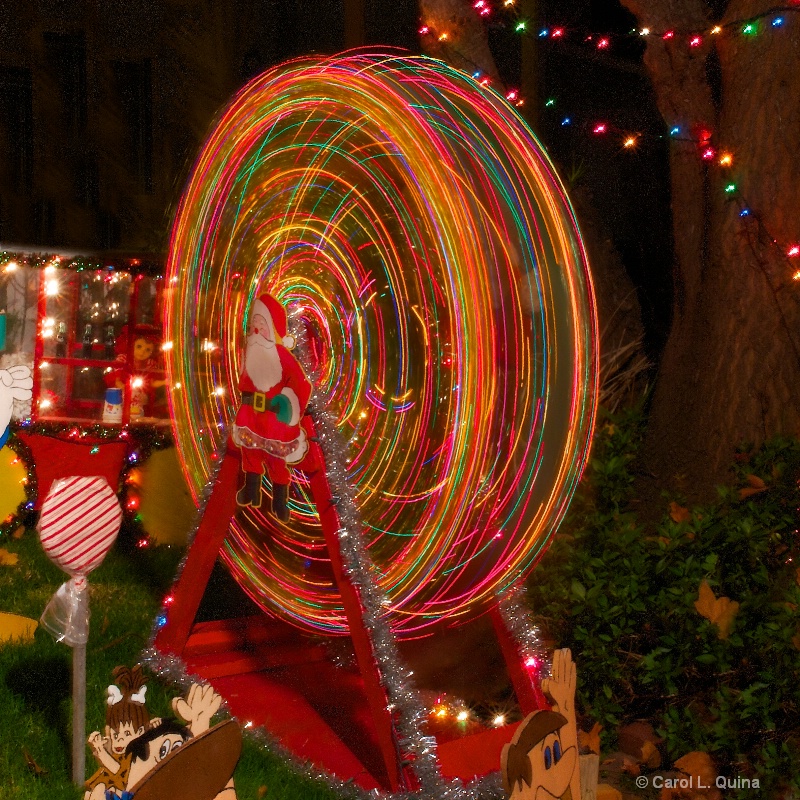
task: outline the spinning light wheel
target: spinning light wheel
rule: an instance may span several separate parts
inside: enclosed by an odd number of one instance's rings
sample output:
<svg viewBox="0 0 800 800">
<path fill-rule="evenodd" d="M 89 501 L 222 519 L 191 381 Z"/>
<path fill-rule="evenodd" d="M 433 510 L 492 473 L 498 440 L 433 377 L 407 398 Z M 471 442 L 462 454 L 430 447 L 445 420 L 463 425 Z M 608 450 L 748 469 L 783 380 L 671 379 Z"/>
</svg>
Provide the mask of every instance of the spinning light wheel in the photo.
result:
<svg viewBox="0 0 800 800">
<path fill-rule="evenodd" d="M 299 60 L 266 73 L 246 86 L 228 107 L 200 154 L 176 219 L 168 268 L 168 334 L 175 346 L 167 354 L 174 425 L 182 461 L 194 493 L 200 495 L 235 412 L 246 308 L 266 288 L 283 300 L 317 386 L 315 403 L 327 406 L 345 443 L 346 477 L 363 520 L 365 542 L 390 604 L 392 629 L 401 637 L 425 634 L 442 621 L 452 622 L 478 612 L 531 569 L 564 514 L 586 458 L 593 421 L 596 383 L 595 317 L 585 253 L 568 200 L 544 152 L 516 112 L 498 95 L 438 61 L 404 56 L 363 54 L 320 60 Z M 222 554 L 234 577 L 260 606 L 310 632 L 346 632 L 340 598 L 319 575 L 327 554 L 303 476 L 295 482 L 290 523 L 282 527 L 256 511 L 236 516 Z"/>
<path fill-rule="evenodd" d="M 424 712 L 397 679 L 393 637 L 416 638 L 490 610 L 521 709 L 541 707 L 536 658 L 524 668 L 517 640 L 496 610 L 498 596 L 523 581 L 562 518 L 585 463 L 594 419 L 597 375 L 596 323 L 587 261 L 572 211 L 550 162 L 521 118 L 501 97 L 438 61 L 394 55 L 352 54 L 323 60 L 299 60 L 266 73 L 243 88 L 222 116 L 198 158 L 175 220 L 167 276 L 167 355 L 174 433 L 186 474 L 197 499 L 211 483 L 212 491 L 153 642 L 158 655 L 186 657 L 186 670 L 212 680 L 235 714 L 265 726 L 287 749 L 336 776 L 369 789 L 437 791 L 441 775 L 465 780 L 496 770 L 507 731 L 491 730 L 434 747 L 424 730 Z M 239 451 L 226 446 L 237 403 L 247 308 L 266 290 L 289 308 L 290 328 L 315 383 L 316 419 L 303 418 L 312 448 L 294 472 L 290 519 L 285 525 L 253 508 L 237 511 L 234 496 L 241 471 Z M 195 624 L 195 616 L 218 551 L 238 583 L 265 613 L 252 619 Z M 351 635 L 357 672 L 320 654 L 318 633 Z M 314 438 L 323 429 L 324 448 Z"/>
</svg>

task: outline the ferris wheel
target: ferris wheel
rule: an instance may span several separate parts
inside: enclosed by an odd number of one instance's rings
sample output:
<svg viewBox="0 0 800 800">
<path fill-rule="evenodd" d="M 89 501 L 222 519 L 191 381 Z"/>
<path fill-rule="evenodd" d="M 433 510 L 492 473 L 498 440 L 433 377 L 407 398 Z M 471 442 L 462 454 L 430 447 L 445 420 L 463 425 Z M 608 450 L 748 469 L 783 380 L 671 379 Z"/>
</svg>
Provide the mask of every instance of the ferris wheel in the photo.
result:
<svg viewBox="0 0 800 800">
<path fill-rule="evenodd" d="M 491 610 L 530 573 L 564 515 L 586 460 L 594 420 L 597 382 L 596 316 L 586 255 L 566 193 L 541 145 L 506 99 L 439 61 L 393 54 L 357 53 L 331 58 L 298 60 L 269 71 L 245 86 L 220 117 L 197 159 L 174 223 L 167 274 L 167 359 L 174 433 L 184 472 L 204 513 L 154 644 L 163 653 L 185 656 L 195 611 L 217 552 L 235 580 L 267 617 L 306 636 L 351 636 L 370 700 L 378 727 L 385 723 L 387 775 L 376 782 L 395 791 L 404 788 L 403 768 L 387 764 L 400 753 L 387 662 L 395 639 L 424 637 Z M 241 398 L 237 389 L 246 327 L 253 302 L 267 291 L 285 306 L 297 356 L 315 385 L 309 412 L 301 422 L 312 448 L 294 469 L 286 522 L 262 508 L 237 509 L 233 497 L 241 468 L 229 435 Z"/>
</svg>

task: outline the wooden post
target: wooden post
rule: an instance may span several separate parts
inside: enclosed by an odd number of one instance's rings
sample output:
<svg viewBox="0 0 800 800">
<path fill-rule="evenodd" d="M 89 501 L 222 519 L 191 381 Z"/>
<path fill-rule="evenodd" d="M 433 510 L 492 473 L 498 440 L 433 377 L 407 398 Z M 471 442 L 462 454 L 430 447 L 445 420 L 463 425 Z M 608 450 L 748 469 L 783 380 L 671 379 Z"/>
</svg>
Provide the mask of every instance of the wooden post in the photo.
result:
<svg viewBox="0 0 800 800">
<path fill-rule="evenodd" d="M 523 665 L 518 646 L 510 632 L 507 628 L 497 607 L 493 607 L 490 612 L 490 616 L 507 668 L 521 711 L 526 715 L 538 709 L 548 709 L 549 706 L 539 683 L 538 672 L 530 673 L 527 668 Z"/>
<path fill-rule="evenodd" d="M 369 634 L 365 628 L 360 597 L 345 571 L 339 544 L 338 533 L 340 526 L 339 515 L 328 484 L 324 458 L 310 416 L 305 416 L 304 427 L 311 441 L 310 456 L 320 467 L 310 478 L 311 490 L 318 512 L 337 587 L 341 596 L 360 673 L 364 682 L 364 690 L 371 710 L 377 736 L 392 791 L 407 790 L 414 788 L 408 785 L 408 777 L 400 764 L 400 755 L 394 733 L 394 721 L 388 707 L 388 698 L 382 685 Z"/>
<path fill-rule="evenodd" d="M 72 662 L 72 698 L 73 702 L 72 725 L 72 775 L 73 783 L 79 786 L 83 786 L 85 779 L 85 753 L 86 749 L 85 718 L 86 696 L 86 643 L 73 645 Z"/>
<path fill-rule="evenodd" d="M 174 600 L 168 611 L 167 622 L 158 632 L 155 639 L 155 646 L 162 652 L 181 656 L 192 629 L 193 624 L 220 549 L 228 532 L 231 520 L 236 510 L 236 491 L 240 466 L 240 455 L 228 452 L 225 457 L 198 529 L 188 551 L 183 569 L 173 589 Z"/>
<path fill-rule="evenodd" d="M 364 0 L 345 0 L 344 9 L 345 45 L 347 49 L 363 46 L 366 42 L 365 31 Z"/>
<path fill-rule="evenodd" d="M 581 789 L 581 800 L 596 800 L 599 775 L 599 755 L 594 753 L 579 756 L 580 781 Z"/>
</svg>

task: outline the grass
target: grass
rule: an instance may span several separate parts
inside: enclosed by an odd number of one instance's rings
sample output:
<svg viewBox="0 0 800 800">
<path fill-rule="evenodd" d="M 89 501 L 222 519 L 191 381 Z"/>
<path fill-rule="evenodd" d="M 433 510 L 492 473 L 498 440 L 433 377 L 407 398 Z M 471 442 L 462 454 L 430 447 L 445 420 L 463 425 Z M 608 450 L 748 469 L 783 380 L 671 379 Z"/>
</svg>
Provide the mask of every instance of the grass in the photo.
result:
<svg viewBox="0 0 800 800">
<path fill-rule="evenodd" d="M 71 783 L 71 648 L 57 642 L 40 626 L 32 642 L 0 644 L 0 798 L 18 798 L 26 800 L 79 800 L 84 792 Z M 87 733 L 103 728 L 105 690 L 114 667 L 121 664 L 133 665 L 148 642 L 150 630 L 164 595 L 172 582 L 182 553 L 181 548 L 153 547 L 133 550 L 117 545 L 89 579 L 91 590 L 90 638 L 87 647 Z M 67 577 L 45 557 L 35 531 L 25 531 L 21 538 L 3 537 L 0 546 L 19 557 L 16 566 L 0 566 L 0 610 L 38 619 L 52 595 Z M 304 779 L 254 741 L 247 739 L 235 776 L 238 796 L 243 800 L 262 797 L 313 800 L 328 800 L 334 795 L 325 785 Z M 176 692 L 153 677 L 148 681 L 148 707 L 153 714 L 170 715 L 169 702 Z M 96 766 L 87 750 L 87 776 Z"/>
</svg>

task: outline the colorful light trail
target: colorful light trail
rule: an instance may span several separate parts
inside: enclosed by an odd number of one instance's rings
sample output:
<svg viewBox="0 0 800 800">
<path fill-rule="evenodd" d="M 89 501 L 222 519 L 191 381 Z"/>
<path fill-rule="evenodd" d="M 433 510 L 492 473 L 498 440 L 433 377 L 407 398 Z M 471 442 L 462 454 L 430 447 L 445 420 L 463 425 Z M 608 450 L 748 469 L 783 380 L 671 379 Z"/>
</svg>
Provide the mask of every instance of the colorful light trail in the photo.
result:
<svg viewBox="0 0 800 800">
<path fill-rule="evenodd" d="M 233 100 L 201 151 L 175 219 L 167 275 L 167 331 L 175 347 L 165 352 L 171 384 L 174 428 L 184 468 L 195 495 L 202 493 L 226 428 L 234 417 L 246 310 L 254 297 L 267 288 L 284 302 L 318 388 L 311 402 L 327 405 L 347 446 L 348 481 L 364 523 L 365 542 L 388 600 L 391 625 L 400 636 L 420 635 L 478 612 L 531 569 L 565 512 L 587 456 L 594 417 L 597 375 L 596 322 L 587 260 L 571 207 L 553 167 L 530 130 L 504 98 L 441 62 L 407 55 L 358 53 L 326 59 L 302 59 L 274 69 L 250 82 Z M 233 575 L 259 605 L 312 632 L 343 633 L 345 617 L 328 571 L 322 534 L 302 476 L 297 476 L 289 525 L 250 510 L 233 521 L 223 556 Z"/>
</svg>

